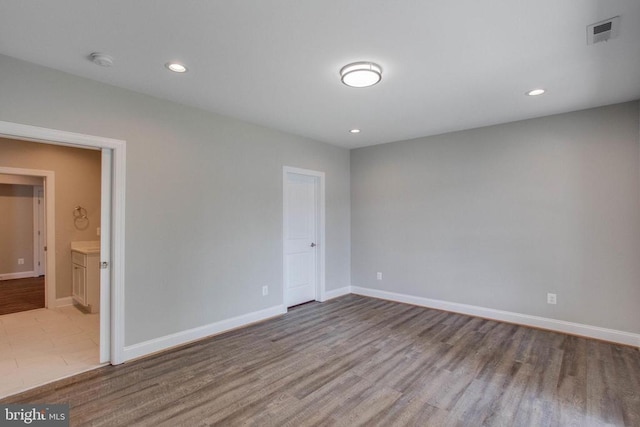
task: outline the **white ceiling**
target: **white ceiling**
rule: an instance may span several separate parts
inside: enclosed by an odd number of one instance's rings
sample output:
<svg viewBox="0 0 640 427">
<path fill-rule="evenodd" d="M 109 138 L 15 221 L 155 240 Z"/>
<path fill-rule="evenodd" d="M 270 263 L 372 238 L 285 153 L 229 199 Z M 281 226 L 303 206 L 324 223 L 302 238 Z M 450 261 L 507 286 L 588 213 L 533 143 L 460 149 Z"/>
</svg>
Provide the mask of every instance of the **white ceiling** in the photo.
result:
<svg viewBox="0 0 640 427">
<path fill-rule="evenodd" d="M 350 148 L 418 137 L 640 99 L 640 0 L 527 1 L 523 0 L 183 0 L 0 0 L 0 53 L 74 74 L 300 135 Z M 384 70 L 382 83 L 366 89 L 349 88 L 340 82 L 338 71 L 346 63 L 364 60 L 378 62 Z M 622 16 L 620 38 L 590 46 L 586 45 L 586 25 L 618 15 Z M 94 50 L 114 56 L 113 68 L 97 67 L 86 58 Z M 182 61 L 191 70 L 183 76 L 169 72 L 163 65 L 170 60 Z M 525 90 L 544 86 L 549 92 L 541 97 L 524 97 Z M 352 128 L 363 129 L 357 136 L 347 132 Z"/>
</svg>

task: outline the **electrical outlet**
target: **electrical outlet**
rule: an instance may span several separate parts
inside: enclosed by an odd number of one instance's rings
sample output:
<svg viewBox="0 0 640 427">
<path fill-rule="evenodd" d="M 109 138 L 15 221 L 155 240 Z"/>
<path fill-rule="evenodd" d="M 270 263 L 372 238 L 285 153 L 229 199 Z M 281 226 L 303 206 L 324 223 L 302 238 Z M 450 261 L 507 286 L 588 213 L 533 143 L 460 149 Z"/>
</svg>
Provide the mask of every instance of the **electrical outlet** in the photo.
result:
<svg viewBox="0 0 640 427">
<path fill-rule="evenodd" d="M 383 276 L 382 277 L 382 272 L 377 272 L 376 278 L 378 279 L 376 280 L 382 280 Z"/>
<path fill-rule="evenodd" d="M 263 296 L 267 296 L 268 294 L 268 286 L 263 286 L 262 289 L 262 294 Z"/>
<path fill-rule="evenodd" d="M 550 304 L 557 304 L 557 295 L 553 293 L 548 293 L 547 296 L 547 303 Z"/>
<path fill-rule="evenodd" d="M 25 264 L 24 263 L 24 258 L 19 258 L 18 260 L 18 264 L 21 265 Z"/>
</svg>

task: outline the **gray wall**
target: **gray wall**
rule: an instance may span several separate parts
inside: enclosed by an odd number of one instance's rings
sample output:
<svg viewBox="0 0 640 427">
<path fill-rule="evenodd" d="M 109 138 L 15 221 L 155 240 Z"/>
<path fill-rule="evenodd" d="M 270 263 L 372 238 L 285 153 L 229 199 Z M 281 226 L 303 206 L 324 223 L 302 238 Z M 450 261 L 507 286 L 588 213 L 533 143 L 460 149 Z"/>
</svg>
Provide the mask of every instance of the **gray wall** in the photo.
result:
<svg viewBox="0 0 640 427">
<path fill-rule="evenodd" d="M 358 149 L 351 151 L 352 217 L 352 285 L 410 295 L 535 315 L 638 333 L 640 328 L 640 170 L 638 101 L 623 104 L 396 143 Z M 546 304 L 546 292 L 557 293 L 558 305 Z M 383 273 L 383 281 L 375 280 L 378 271 Z"/>
<path fill-rule="evenodd" d="M 127 140 L 125 312 L 125 341 L 128 345 L 282 304 L 282 165 L 288 165 L 326 172 L 326 289 L 330 290 L 348 286 L 350 278 L 350 167 L 348 150 L 227 118 L 200 110 L 69 75 L 0 55 L 0 120 Z M 270 285 L 269 296 L 261 297 L 262 285 Z"/>
</svg>

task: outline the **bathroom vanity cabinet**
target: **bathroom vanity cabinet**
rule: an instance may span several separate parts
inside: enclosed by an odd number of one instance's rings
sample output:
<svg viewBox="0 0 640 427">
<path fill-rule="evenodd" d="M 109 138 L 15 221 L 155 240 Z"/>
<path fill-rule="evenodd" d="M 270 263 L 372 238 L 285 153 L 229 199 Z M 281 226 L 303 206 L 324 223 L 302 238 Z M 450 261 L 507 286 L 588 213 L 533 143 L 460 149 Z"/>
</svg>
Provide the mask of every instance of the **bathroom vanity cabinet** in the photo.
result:
<svg viewBox="0 0 640 427">
<path fill-rule="evenodd" d="M 99 313 L 100 303 L 100 256 L 99 249 L 89 248 L 77 248 L 71 250 L 72 266 L 72 295 L 74 304 L 79 305 L 86 310 L 92 313 Z"/>
</svg>

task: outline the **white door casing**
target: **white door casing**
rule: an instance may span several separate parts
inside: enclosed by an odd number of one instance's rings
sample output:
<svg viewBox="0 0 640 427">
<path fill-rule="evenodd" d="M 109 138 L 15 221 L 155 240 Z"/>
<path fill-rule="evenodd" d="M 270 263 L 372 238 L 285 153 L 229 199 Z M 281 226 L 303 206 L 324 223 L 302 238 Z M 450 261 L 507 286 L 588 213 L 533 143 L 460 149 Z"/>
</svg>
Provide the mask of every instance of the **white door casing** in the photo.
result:
<svg viewBox="0 0 640 427">
<path fill-rule="evenodd" d="M 324 300 L 324 173 L 288 167 L 284 167 L 283 180 L 283 286 L 284 302 L 287 307 L 315 300 Z"/>
<path fill-rule="evenodd" d="M 46 222 L 45 207 L 44 190 L 43 186 L 34 186 L 34 200 L 36 211 L 34 222 L 34 272 L 36 276 L 41 276 L 45 275 L 46 269 L 46 254 L 45 250 L 46 244 Z"/>
</svg>

